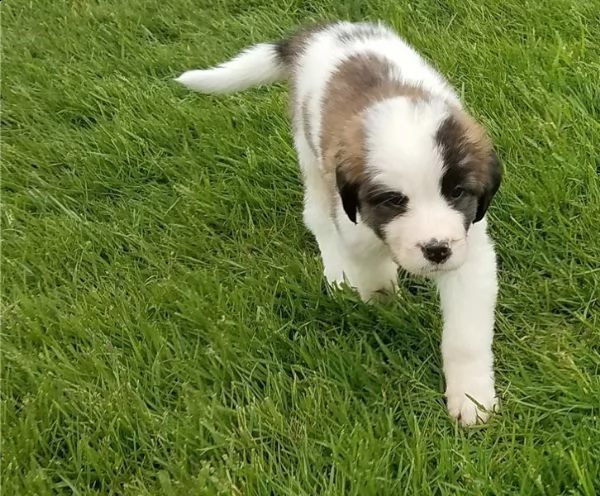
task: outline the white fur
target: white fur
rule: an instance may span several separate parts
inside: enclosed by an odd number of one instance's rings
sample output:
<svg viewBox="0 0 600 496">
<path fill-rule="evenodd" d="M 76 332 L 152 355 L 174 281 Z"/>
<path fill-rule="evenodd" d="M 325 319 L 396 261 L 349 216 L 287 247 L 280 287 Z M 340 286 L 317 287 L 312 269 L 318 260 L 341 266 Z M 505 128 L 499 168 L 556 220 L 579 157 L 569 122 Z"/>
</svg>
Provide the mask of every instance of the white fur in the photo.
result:
<svg viewBox="0 0 600 496">
<path fill-rule="evenodd" d="M 442 337 L 442 352 L 446 384 L 446 393 L 449 412 L 456 417 L 460 417 L 463 424 L 472 425 L 480 417 L 483 421 L 487 420 L 488 411 L 495 409 L 497 401 L 494 389 L 493 355 L 492 346 L 494 323 L 494 311 L 497 293 L 496 258 L 492 242 L 486 232 L 487 222 L 485 218 L 481 221 L 473 225 L 468 234 L 468 255 L 464 264 L 454 271 L 438 274 L 437 279 L 444 319 L 444 325 Z M 484 407 L 486 411 L 479 411 L 467 395 L 472 397 Z"/>
<path fill-rule="evenodd" d="M 180 75 L 176 81 L 193 90 L 209 93 L 229 93 L 245 89 L 258 84 L 268 84 L 284 79 L 287 75 L 286 68 L 279 63 L 274 45 L 267 43 L 260 43 L 242 52 L 236 57 L 214 68 L 207 70 L 191 70 Z"/>
<path fill-rule="evenodd" d="M 340 41 L 339 34 L 356 26 L 345 21 L 312 35 L 293 72 L 295 92 L 294 138 L 305 186 L 304 222 L 316 238 L 323 260 L 325 275 L 330 284 L 349 283 L 366 301 L 381 289 L 393 290 L 396 286 L 398 264 L 411 273 L 432 277 L 438 283 L 444 320 L 442 350 L 449 412 L 467 426 L 485 419 L 496 404 L 494 386 L 492 344 L 497 287 L 494 247 L 486 232 L 486 219 L 474 225 L 466 232 L 461 215 L 450 207 L 441 195 L 439 184 L 443 169 L 442 157 L 434 142 L 435 131 L 448 112 L 448 106 L 461 107 L 458 97 L 441 75 L 435 70 L 395 33 L 381 25 L 376 33 L 353 41 Z M 320 145 L 323 100 L 328 81 L 339 65 L 350 56 L 359 53 L 374 53 L 389 60 L 393 64 L 392 76 L 403 82 L 419 86 L 435 97 L 430 104 L 399 98 L 383 101 L 365 110 L 367 161 L 373 180 L 409 196 L 409 211 L 386 225 L 386 244 L 363 222 L 352 223 L 345 214 L 338 196 L 333 198 L 325 180 Z M 273 45 L 258 45 L 218 68 L 185 73 L 178 80 L 193 89 L 210 92 L 221 92 L 244 88 L 250 85 L 280 79 L 285 73 L 276 63 Z M 432 265 L 423 256 L 420 246 L 435 238 L 451 243 L 453 255 L 442 267 Z M 307 114 L 301 110 L 306 103 L 308 108 L 308 123 L 302 121 Z M 479 411 L 476 402 L 485 409 Z"/>
<path fill-rule="evenodd" d="M 316 139 L 321 133 L 321 108 L 328 81 L 339 65 L 350 56 L 363 53 L 377 53 L 395 63 L 399 70 L 395 76 L 398 80 L 408 84 L 421 85 L 425 91 L 440 95 L 447 101 L 461 107 L 460 101 L 451 88 L 438 73 L 423 60 L 412 47 L 407 44 L 391 30 L 380 23 L 378 34 L 367 39 L 359 39 L 343 43 L 339 41 L 338 35 L 358 25 L 348 22 L 340 22 L 327 29 L 314 35 L 298 62 L 295 73 L 296 107 L 299 110 L 303 102 L 308 101 L 309 106 L 311 136 Z M 320 143 L 315 139 L 311 145 L 320 153 Z M 301 118 L 302 112 L 295 112 L 296 118 Z"/>
<path fill-rule="evenodd" d="M 442 99 L 427 103 L 400 97 L 381 102 L 368 109 L 365 116 L 367 163 L 373 164 L 371 173 L 373 180 L 394 190 L 403 192 L 409 199 L 409 211 L 386 225 L 386 238 L 394 260 L 406 270 L 414 274 L 426 274 L 432 270 L 432 265 L 423 256 L 421 247 L 433 239 L 448 242 L 452 250 L 452 257 L 443 265 L 444 271 L 459 267 L 466 258 L 466 234 L 462 215 L 450 207 L 440 193 L 439 185 L 443 172 L 443 160 L 434 140 L 435 132 L 448 114 L 446 104 Z"/>
</svg>

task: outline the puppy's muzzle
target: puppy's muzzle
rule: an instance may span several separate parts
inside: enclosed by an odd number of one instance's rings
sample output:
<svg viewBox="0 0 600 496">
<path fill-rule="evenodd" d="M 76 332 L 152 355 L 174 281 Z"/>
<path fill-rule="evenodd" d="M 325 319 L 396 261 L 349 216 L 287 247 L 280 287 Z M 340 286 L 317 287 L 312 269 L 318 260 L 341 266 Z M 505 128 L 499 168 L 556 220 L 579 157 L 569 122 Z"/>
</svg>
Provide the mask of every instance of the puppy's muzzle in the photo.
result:
<svg viewBox="0 0 600 496">
<path fill-rule="evenodd" d="M 426 244 L 421 246 L 421 249 L 425 258 L 429 261 L 435 264 L 441 264 L 447 261 L 452 254 L 452 250 L 447 242 L 441 242 L 434 239 Z"/>
</svg>

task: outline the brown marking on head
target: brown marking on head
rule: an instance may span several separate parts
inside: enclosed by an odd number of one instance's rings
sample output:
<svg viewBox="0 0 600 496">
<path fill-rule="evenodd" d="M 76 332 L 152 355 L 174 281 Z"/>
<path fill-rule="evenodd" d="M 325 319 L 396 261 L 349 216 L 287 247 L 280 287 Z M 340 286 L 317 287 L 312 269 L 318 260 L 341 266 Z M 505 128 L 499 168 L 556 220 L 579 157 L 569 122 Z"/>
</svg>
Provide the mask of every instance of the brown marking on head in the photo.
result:
<svg viewBox="0 0 600 496">
<path fill-rule="evenodd" d="M 370 54 L 360 54 L 353 56 L 342 62 L 330 79 L 325 93 L 320 140 L 326 176 L 332 179 L 330 186 L 332 196 L 339 193 L 346 213 L 352 221 L 356 223 L 356 211 L 360 209 L 360 190 L 369 180 L 365 170 L 364 130 L 362 112 L 368 107 L 384 99 L 400 96 L 424 100 L 430 97 L 422 88 L 403 84 L 394 74 L 394 67 L 386 59 Z"/>
<path fill-rule="evenodd" d="M 323 148 L 325 168 L 330 177 L 334 177 L 335 181 L 330 186 L 330 191 L 333 196 L 337 192 L 341 196 L 343 208 L 352 222 L 356 223 L 356 213 L 359 209 L 359 187 L 365 181 L 364 152 L 364 138 L 362 117 L 355 115 L 347 121 L 330 147 Z"/>
<path fill-rule="evenodd" d="M 502 174 L 500 165 L 490 139 L 482 126 L 462 110 L 454 109 L 450 116 L 443 122 L 437 132 L 436 139 L 438 145 L 442 151 L 445 171 L 441 181 L 442 194 L 452 206 L 463 213 L 466 227 L 472 223 L 482 219 L 492 198 L 499 188 Z"/>
</svg>

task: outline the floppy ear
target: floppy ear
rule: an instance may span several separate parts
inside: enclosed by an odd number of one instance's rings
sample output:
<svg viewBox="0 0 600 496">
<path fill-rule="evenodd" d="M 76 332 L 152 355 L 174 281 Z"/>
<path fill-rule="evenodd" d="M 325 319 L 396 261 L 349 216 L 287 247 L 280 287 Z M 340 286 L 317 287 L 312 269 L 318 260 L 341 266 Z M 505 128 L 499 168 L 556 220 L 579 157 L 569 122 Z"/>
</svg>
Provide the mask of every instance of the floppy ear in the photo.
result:
<svg viewBox="0 0 600 496">
<path fill-rule="evenodd" d="M 359 200 L 358 196 L 359 192 L 359 185 L 356 181 L 351 181 L 343 171 L 343 167 L 338 164 L 336 168 L 336 182 L 338 191 L 341 197 L 342 203 L 344 210 L 351 221 L 356 224 L 356 215 L 359 210 Z"/>
<path fill-rule="evenodd" d="M 360 212 L 360 201 L 359 196 L 364 170 L 364 159 L 362 149 L 363 140 L 362 121 L 361 117 L 355 117 L 347 122 L 331 150 L 331 158 L 335 167 L 336 183 L 337 189 L 342 201 L 342 205 L 347 216 L 353 223 L 357 224 L 357 212 Z"/>
<path fill-rule="evenodd" d="M 488 164 L 487 180 L 484 191 L 480 197 L 479 197 L 476 215 L 473 223 L 480 221 L 484 216 L 494 195 L 495 195 L 500 186 L 502 177 L 502 171 L 500 163 L 496 153 L 492 149 Z"/>
</svg>

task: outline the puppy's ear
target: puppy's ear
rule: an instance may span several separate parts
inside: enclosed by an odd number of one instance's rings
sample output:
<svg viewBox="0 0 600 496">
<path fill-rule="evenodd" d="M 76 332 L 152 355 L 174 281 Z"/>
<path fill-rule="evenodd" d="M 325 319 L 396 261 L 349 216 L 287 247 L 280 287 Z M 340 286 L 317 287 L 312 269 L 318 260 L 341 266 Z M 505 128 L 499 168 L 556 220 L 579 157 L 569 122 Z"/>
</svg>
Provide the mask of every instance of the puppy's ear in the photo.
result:
<svg viewBox="0 0 600 496">
<path fill-rule="evenodd" d="M 484 191 L 480 197 L 479 197 L 476 215 L 473 223 L 480 221 L 484 216 L 488 208 L 493 197 L 499 189 L 502 178 L 502 167 L 495 151 L 493 149 L 490 154 L 487 170 L 487 177 Z"/>
<path fill-rule="evenodd" d="M 360 208 L 359 205 L 359 184 L 355 181 L 351 180 L 345 172 L 344 174 L 344 166 L 339 164 L 336 166 L 336 182 L 338 191 L 341 197 L 343 207 L 349 219 L 356 224 L 356 215 Z"/>
<path fill-rule="evenodd" d="M 347 122 L 342 132 L 331 151 L 329 156 L 331 157 L 335 168 L 337 189 L 342 201 L 342 205 L 347 216 L 353 223 L 357 224 L 357 212 L 360 212 L 360 202 L 359 195 L 364 173 L 365 164 L 364 163 L 362 118 L 357 116 Z"/>
</svg>

